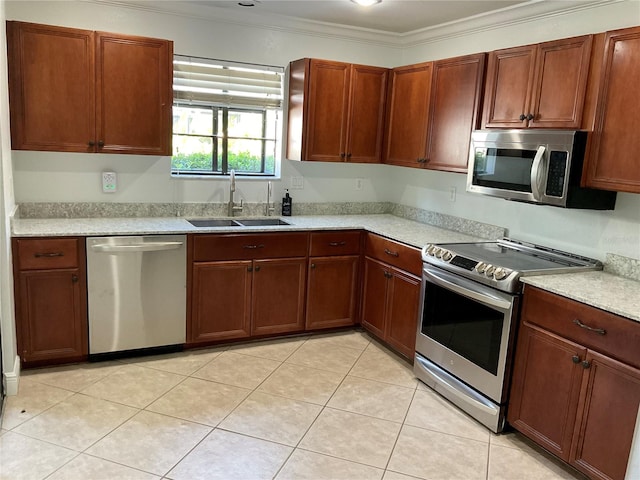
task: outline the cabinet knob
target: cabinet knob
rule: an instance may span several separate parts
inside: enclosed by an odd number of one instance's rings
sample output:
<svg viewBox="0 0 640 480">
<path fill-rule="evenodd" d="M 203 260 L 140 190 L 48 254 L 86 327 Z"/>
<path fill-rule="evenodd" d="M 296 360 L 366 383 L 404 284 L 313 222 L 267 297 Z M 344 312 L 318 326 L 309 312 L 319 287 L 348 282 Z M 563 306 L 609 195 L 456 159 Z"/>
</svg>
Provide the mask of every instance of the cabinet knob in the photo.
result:
<svg viewBox="0 0 640 480">
<path fill-rule="evenodd" d="M 519 117 L 519 120 L 522 121 L 526 120 L 528 118 L 523 114 L 522 113 Z"/>
<path fill-rule="evenodd" d="M 343 160 L 345 158 L 345 154 L 346 153 L 342 152 L 341 151 L 340 156 Z"/>
<path fill-rule="evenodd" d="M 575 365 L 576 364 L 580 363 L 580 357 L 578 355 L 574 355 L 573 357 L 572 355 L 572 361 Z"/>
<path fill-rule="evenodd" d="M 534 115 L 529 113 L 526 117 L 527 120 L 530 121 L 534 119 Z"/>
<path fill-rule="evenodd" d="M 311 269 L 315 269 L 316 267 L 316 266 L 313 262 L 310 266 Z"/>
<path fill-rule="evenodd" d="M 347 158 L 351 158 L 352 154 L 353 153 L 347 153 Z"/>
<path fill-rule="evenodd" d="M 93 141 L 89 141 L 88 144 L 88 146 L 93 147 L 95 146 L 95 142 Z"/>
<path fill-rule="evenodd" d="M 252 272 L 253 270 L 252 266 L 248 266 L 247 269 L 248 272 Z"/>
<path fill-rule="evenodd" d="M 255 269 L 256 272 L 259 272 L 261 268 L 260 266 L 256 266 Z"/>
<path fill-rule="evenodd" d="M 585 370 L 586 369 L 590 368 L 591 365 L 589 361 L 585 360 L 583 361 L 582 362 L 582 366 Z"/>
<path fill-rule="evenodd" d="M 385 270 L 384 272 L 384 276 L 387 278 L 391 278 L 392 276 L 393 275 L 389 272 Z"/>
<path fill-rule="evenodd" d="M 73 283 L 77 283 L 79 279 L 79 277 L 77 275 L 73 274 L 71 278 Z"/>
</svg>

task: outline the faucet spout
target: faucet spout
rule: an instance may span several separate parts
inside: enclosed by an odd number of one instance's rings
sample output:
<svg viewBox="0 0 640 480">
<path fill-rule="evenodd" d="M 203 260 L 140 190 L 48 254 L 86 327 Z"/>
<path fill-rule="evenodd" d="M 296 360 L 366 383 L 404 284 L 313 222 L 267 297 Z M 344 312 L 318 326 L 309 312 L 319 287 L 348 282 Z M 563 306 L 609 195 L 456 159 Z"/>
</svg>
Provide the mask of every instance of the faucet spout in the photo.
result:
<svg viewBox="0 0 640 480">
<path fill-rule="evenodd" d="M 236 207 L 234 200 L 234 193 L 236 189 L 235 170 L 232 169 L 230 172 L 230 193 L 228 205 L 228 216 L 231 217 L 233 216 L 235 211 L 243 211 L 243 200 L 241 199 L 240 205 Z"/>
</svg>

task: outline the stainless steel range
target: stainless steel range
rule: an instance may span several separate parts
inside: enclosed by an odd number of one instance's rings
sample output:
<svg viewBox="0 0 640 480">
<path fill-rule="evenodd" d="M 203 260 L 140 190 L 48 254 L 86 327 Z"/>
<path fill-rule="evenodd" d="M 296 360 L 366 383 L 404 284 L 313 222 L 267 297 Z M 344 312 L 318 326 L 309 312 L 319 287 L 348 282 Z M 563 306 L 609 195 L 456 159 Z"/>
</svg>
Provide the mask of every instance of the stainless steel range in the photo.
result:
<svg viewBox="0 0 640 480">
<path fill-rule="evenodd" d="M 602 269 L 602 264 L 596 260 L 540 246 L 505 238 L 494 242 L 430 244 L 422 249 L 423 268 L 422 304 L 417 333 L 414 372 L 418 378 L 495 432 L 500 432 L 504 426 L 513 345 L 517 323 L 522 285 L 519 280 L 521 276 L 571 272 Z"/>
</svg>

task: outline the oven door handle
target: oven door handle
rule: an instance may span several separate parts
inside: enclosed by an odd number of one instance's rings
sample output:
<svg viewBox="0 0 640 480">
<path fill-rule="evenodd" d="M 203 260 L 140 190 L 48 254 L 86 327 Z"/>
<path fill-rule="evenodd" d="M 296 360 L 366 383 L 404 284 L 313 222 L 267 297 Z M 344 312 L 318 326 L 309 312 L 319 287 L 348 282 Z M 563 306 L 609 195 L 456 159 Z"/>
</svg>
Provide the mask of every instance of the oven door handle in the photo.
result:
<svg viewBox="0 0 640 480">
<path fill-rule="evenodd" d="M 531 171 L 531 178 L 530 176 L 532 195 L 534 200 L 540 201 L 542 196 L 540 189 L 540 176 L 542 172 L 541 167 L 543 163 L 544 155 L 546 149 L 545 146 L 539 146 L 535 155 L 532 166 Z"/>
<path fill-rule="evenodd" d="M 488 289 L 483 288 L 480 284 L 467 280 L 458 276 L 449 274 L 443 271 L 437 271 L 425 268 L 423 271 L 425 278 L 435 284 L 459 294 L 470 298 L 479 302 L 499 309 L 507 312 L 512 306 L 512 301 L 497 295 Z"/>
</svg>

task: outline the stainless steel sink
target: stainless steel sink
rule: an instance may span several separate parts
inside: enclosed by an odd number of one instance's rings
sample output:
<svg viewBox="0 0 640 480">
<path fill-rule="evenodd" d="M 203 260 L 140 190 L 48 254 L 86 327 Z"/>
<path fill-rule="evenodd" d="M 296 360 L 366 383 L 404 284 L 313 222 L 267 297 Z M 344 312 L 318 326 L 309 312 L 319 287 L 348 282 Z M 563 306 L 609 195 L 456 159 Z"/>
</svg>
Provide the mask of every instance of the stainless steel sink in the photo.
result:
<svg viewBox="0 0 640 480">
<path fill-rule="evenodd" d="M 261 218 L 259 219 L 240 219 L 236 221 L 243 226 L 270 226 L 287 225 L 291 224 L 278 218 Z"/>
<path fill-rule="evenodd" d="M 235 227 L 242 226 L 237 222 L 230 219 L 192 219 L 187 221 L 196 227 Z"/>
</svg>

